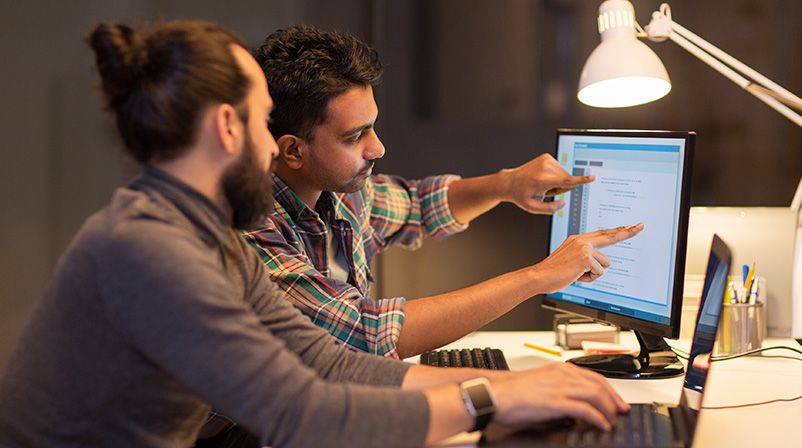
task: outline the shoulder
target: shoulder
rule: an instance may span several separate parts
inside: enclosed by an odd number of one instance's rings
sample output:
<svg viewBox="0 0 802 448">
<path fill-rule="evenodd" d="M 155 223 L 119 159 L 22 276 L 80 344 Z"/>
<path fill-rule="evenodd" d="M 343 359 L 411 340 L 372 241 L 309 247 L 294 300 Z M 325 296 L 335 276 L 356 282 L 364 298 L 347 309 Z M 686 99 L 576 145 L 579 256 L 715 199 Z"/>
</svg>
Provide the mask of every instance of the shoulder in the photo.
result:
<svg viewBox="0 0 802 448">
<path fill-rule="evenodd" d="M 186 260 L 206 257 L 220 244 L 210 232 L 203 230 L 193 223 L 179 210 L 168 202 L 139 191 L 121 189 L 116 192 L 110 204 L 90 218 L 87 224 L 85 234 L 96 243 L 97 254 L 108 269 L 132 269 L 136 267 L 143 270 L 174 269 L 171 264 L 186 265 Z"/>
</svg>

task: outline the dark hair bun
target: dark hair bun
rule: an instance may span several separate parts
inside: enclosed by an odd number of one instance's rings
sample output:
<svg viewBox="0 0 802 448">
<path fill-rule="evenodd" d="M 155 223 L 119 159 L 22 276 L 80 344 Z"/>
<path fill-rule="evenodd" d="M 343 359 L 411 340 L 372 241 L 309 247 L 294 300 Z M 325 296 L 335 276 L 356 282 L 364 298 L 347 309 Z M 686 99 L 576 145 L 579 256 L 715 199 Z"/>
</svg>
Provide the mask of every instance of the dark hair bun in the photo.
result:
<svg viewBox="0 0 802 448">
<path fill-rule="evenodd" d="M 147 60 L 147 52 L 144 43 L 135 30 L 125 25 L 98 24 L 91 32 L 88 37 L 88 43 L 95 53 L 96 65 L 101 78 L 101 87 L 109 107 L 113 107 L 117 104 L 142 81 L 143 68 Z"/>
</svg>

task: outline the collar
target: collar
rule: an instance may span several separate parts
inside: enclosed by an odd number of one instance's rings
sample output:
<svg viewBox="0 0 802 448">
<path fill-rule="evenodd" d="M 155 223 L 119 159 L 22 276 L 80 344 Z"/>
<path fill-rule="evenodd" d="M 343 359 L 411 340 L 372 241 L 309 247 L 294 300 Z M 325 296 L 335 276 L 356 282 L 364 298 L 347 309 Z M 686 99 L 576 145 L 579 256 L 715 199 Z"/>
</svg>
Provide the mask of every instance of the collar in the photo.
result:
<svg viewBox="0 0 802 448">
<path fill-rule="evenodd" d="M 141 175 L 129 184 L 130 189 L 144 192 L 150 194 L 154 192 L 159 194 L 176 207 L 196 228 L 200 229 L 219 241 L 225 240 L 227 231 L 231 228 L 231 217 L 226 210 L 191 186 L 164 171 L 154 167 L 146 165 Z"/>
<path fill-rule="evenodd" d="M 275 173 L 271 174 L 274 185 L 274 198 L 276 202 L 275 210 L 279 211 L 292 221 L 296 222 L 303 217 L 320 218 L 319 213 L 315 210 L 309 207 L 301 200 L 297 196 Z M 326 216 L 332 211 L 335 219 L 340 219 L 339 203 L 341 199 L 339 195 L 328 191 L 323 191 L 318 201 L 319 208 L 323 210 Z"/>
</svg>

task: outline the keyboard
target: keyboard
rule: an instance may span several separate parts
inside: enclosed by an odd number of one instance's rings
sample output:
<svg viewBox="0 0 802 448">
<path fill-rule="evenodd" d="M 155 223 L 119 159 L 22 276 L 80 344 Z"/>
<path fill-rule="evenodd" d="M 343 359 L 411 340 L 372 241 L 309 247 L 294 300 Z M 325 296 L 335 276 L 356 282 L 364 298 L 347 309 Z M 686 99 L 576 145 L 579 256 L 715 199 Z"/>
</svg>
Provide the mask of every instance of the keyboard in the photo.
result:
<svg viewBox="0 0 802 448">
<path fill-rule="evenodd" d="M 611 432 L 606 432 L 590 427 L 589 423 L 579 422 L 572 426 L 568 433 L 567 445 L 574 447 L 592 447 L 609 446 L 620 447 L 673 446 L 677 443 L 674 436 L 676 432 L 677 417 L 674 411 L 681 411 L 678 407 L 668 408 L 670 416 L 655 411 L 657 404 L 633 404 L 630 413 L 619 415 L 618 425 Z"/>
<path fill-rule="evenodd" d="M 470 367 L 495 370 L 510 370 L 502 350 L 488 347 L 483 349 L 479 348 L 467 349 L 443 349 L 426 352 L 420 355 L 420 364 L 441 367 Z"/>
</svg>

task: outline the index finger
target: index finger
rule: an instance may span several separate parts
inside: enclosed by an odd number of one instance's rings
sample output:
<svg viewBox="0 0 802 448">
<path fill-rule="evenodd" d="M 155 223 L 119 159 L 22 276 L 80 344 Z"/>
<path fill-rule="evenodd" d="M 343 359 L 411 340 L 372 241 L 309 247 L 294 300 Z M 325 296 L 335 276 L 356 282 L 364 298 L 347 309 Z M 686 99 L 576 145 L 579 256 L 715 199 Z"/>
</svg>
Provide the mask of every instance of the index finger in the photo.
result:
<svg viewBox="0 0 802 448">
<path fill-rule="evenodd" d="M 593 232 L 590 235 L 592 239 L 592 245 L 596 248 L 601 248 L 609 246 L 633 237 L 639 233 L 644 229 L 645 225 L 641 222 L 633 226 L 622 226 L 611 229 L 604 229 Z"/>
<path fill-rule="evenodd" d="M 546 194 L 546 196 L 552 196 L 570 191 L 576 187 L 582 185 L 592 182 L 596 180 L 596 175 L 576 176 L 567 175 L 561 179 L 561 184 L 549 190 Z"/>
</svg>

